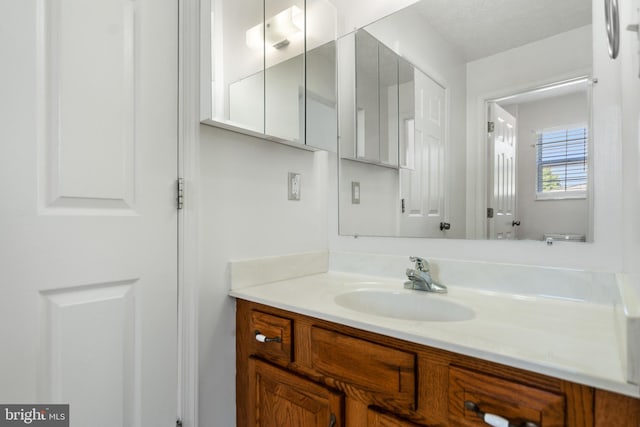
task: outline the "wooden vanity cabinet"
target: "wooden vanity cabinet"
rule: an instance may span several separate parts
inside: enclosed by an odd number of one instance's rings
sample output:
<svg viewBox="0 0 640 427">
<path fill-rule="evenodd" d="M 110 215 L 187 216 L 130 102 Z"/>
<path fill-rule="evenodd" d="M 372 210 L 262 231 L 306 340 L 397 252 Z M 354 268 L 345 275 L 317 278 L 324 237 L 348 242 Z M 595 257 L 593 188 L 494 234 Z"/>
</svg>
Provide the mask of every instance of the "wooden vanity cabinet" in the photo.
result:
<svg viewBox="0 0 640 427">
<path fill-rule="evenodd" d="M 487 425 L 477 413 L 492 413 L 508 419 L 513 426 L 564 427 L 640 427 L 640 400 L 491 362 L 412 343 L 242 300 L 237 300 L 237 427 L 410 427 L 423 426 L 482 427 Z"/>
</svg>

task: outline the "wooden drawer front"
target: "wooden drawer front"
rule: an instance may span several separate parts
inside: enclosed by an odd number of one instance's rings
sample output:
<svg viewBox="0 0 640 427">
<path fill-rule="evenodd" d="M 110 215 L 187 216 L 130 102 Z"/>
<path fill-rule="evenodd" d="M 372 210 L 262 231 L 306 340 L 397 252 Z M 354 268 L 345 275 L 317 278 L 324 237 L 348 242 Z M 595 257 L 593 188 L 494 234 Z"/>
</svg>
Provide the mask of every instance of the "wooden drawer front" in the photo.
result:
<svg viewBox="0 0 640 427">
<path fill-rule="evenodd" d="M 252 341 L 252 354 L 259 355 L 274 360 L 280 361 L 286 363 L 292 361 L 292 320 L 258 311 L 251 311 L 251 333 L 255 335 Z M 269 342 L 261 342 L 254 338 L 259 333 L 269 338 Z M 270 341 L 273 339 L 277 339 L 277 341 Z"/>
<path fill-rule="evenodd" d="M 403 420 L 394 416 L 383 413 L 376 410 L 370 407 L 367 412 L 367 427 L 420 427 L 420 425 L 414 423 L 406 420 Z"/>
<path fill-rule="evenodd" d="M 415 405 L 416 371 L 416 363 L 414 354 L 398 350 L 313 326 L 311 333 L 311 352 L 312 366 L 316 371 L 325 376 L 336 380 L 341 383 L 354 386 L 363 391 L 386 395 L 385 402 L 400 402 L 402 407 L 413 409 Z"/>
<path fill-rule="evenodd" d="M 449 410 L 450 422 L 452 426 L 486 426 L 476 412 L 465 408 L 465 401 L 470 401 L 476 404 L 481 412 L 494 414 L 509 420 L 511 424 L 519 426 L 531 421 L 540 427 L 563 427 L 565 423 L 565 400 L 564 396 L 460 368 L 451 367 L 449 371 Z"/>
</svg>

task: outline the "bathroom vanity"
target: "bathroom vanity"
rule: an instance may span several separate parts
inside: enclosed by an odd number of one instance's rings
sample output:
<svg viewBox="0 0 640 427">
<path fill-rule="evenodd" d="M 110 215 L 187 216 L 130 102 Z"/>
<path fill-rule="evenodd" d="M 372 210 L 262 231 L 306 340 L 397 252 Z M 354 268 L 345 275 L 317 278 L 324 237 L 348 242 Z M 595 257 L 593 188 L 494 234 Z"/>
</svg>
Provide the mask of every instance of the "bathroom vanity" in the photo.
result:
<svg viewBox="0 0 640 427">
<path fill-rule="evenodd" d="M 640 401 L 633 398 L 560 379 L 377 334 L 243 300 L 237 301 L 237 426 L 244 426 L 381 426 L 479 426 L 486 425 L 475 411 L 465 408 L 465 402 L 472 402 L 483 412 L 495 414 L 508 419 L 514 426 L 620 426 L 640 426 Z M 266 342 L 256 339 L 256 335 L 266 337 Z"/>
<path fill-rule="evenodd" d="M 522 427 L 595 426 L 637 427 L 640 423 L 640 404 L 637 387 L 624 381 L 616 355 L 621 355 L 611 323 L 614 311 L 600 306 L 566 301 L 545 301 L 519 296 L 506 297 L 497 293 L 453 288 L 447 296 L 426 295 L 427 298 L 442 298 L 443 303 L 460 304 L 474 310 L 474 318 L 415 320 L 409 306 L 405 317 L 402 313 L 390 314 L 388 318 L 363 312 L 340 297 L 359 292 L 365 297 L 372 292 L 389 292 L 388 297 L 405 293 L 416 298 L 424 297 L 425 292 L 410 290 L 389 291 L 389 284 L 353 275 L 331 272 L 231 291 L 231 295 L 237 298 L 237 426 L 342 426 L 347 427 L 384 426 L 485 426 L 483 418 Z M 519 312 L 511 323 L 503 319 Z"/>
</svg>

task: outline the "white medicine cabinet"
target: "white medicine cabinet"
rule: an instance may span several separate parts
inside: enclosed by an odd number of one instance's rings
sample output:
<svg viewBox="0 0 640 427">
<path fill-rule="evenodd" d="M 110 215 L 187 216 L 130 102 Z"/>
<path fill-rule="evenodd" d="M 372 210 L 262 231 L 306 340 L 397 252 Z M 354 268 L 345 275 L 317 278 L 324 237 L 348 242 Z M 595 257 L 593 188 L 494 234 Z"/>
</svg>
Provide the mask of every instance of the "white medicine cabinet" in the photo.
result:
<svg viewBox="0 0 640 427">
<path fill-rule="evenodd" d="M 334 5 L 327 0 L 203 0 L 201 15 L 201 119 L 203 123 L 303 148 L 336 151 L 337 143 L 336 45 L 337 17 Z"/>
</svg>

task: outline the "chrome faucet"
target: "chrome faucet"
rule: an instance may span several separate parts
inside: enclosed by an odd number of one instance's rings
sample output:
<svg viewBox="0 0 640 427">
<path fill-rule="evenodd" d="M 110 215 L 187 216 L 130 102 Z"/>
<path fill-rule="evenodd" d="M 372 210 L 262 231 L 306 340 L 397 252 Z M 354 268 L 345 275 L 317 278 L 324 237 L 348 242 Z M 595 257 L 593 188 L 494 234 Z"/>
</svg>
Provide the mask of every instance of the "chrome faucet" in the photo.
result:
<svg viewBox="0 0 640 427">
<path fill-rule="evenodd" d="M 406 274 L 409 280 L 404 283 L 404 288 L 437 293 L 446 293 L 447 289 L 445 285 L 438 284 L 434 282 L 431 276 L 427 260 L 417 257 L 410 257 L 410 261 L 415 263 L 415 269 L 406 269 Z"/>
</svg>

